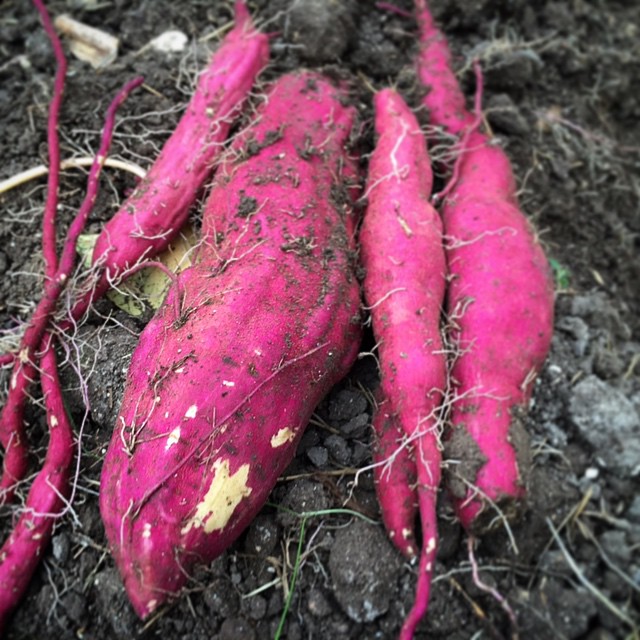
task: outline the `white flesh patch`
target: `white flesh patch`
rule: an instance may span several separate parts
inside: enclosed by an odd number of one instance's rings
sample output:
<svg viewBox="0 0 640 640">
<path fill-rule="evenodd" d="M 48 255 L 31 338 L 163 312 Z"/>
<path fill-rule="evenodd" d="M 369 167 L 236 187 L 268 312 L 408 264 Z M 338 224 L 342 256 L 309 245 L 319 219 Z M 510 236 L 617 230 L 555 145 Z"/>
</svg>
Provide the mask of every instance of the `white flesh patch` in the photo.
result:
<svg viewBox="0 0 640 640">
<path fill-rule="evenodd" d="M 54 428 L 58 426 L 58 420 L 56 416 L 54 415 L 53 414 L 50 418 L 50 424 L 51 428 Z"/>
<path fill-rule="evenodd" d="M 191 405 L 186 412 L 185 415 L 186 418 L 192 419 L 196 417 L 198 409 L 197 405 Z"/>
<path fill-rule="evenodd" d="M 402 535 L 405 540 L 406 540 L 412 537 L 413 533 L 412 530 L 405 528 L 403 529 L 402 530 Z"/>
<path fill-rule="evenodd" d="M 428 541 L 426 548 L 426 553 L 429 554 L 433 552 L 435 550 L 436 546 L 436 542 L 435 538 L 430 538 Z"/>
<path fill-rule="evenodd" d="M 291 429 L 287 427 L 279 430 L 271 439 L 270 443 L 273 449 L 281 446 L 287 443 L 292 441 L 295 437 L 295 433 Z"/>
<path fill-rule="evenodd" d="M 172 446 L 178 443 L 180 439 L 180 426 L 176 426 L 170 433 L 165 446 L 165 451 L 169 450 Z"/>
<path fill-rule="evenodd" d="M 235 386 L 235 382 L 223 380 L 222 382 L 223 386 L 229 387 L 233 387 Z"/>
<path fill-rule="evenodd" d="M 230 465 L 228 460 L 216 460 L 213 466 L 214 475 L 210 487 L 203 499 L 197 506 L 194 515 L 180 532 L 185 536 L 193 527 L 198 528 L 202 527 L 207 534 L 224 529 L 238 504 L 246 497 L 250 495 L 253 489 L 247 486 L 250 464 L 243 464 L 234 474 L 230 474 Z"/>
<path fill-rule="evenodd" d="M 143 529 L 142 537 L 146 539 L 150 538 L 151 534 L 151 530 L 152 528 L 151 523 L 145 523 Z"/>
</svg>

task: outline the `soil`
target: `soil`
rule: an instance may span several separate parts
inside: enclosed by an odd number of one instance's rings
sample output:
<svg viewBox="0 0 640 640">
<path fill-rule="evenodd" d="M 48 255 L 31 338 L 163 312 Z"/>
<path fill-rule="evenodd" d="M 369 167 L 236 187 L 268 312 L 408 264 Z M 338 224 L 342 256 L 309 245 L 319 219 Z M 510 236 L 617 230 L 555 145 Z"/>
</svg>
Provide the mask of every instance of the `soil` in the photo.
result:
<svg viewBox="0 0 640 640">
<path fill-rule="evenodd" d="M 481 581 L 497 591 L 514 610 L 520 639 L 604 640 L 635 637 L 640 619 L 640 258 L 640 5 L 634 0 L 432 0 L 434 13 L 449 39 L 470 100 L 473 94 L 472 59 L 480 58 L 485 74 L 484 106 L 487 123 L 511 156 L 520 186 L 520 198 L 552 261 L 557 285 L 556 326 L 551 353 L 539 380 L 525 425 L 532 439 L 533 459 L 526 512 L 508 533 L 503 527 L 479 541 L 474 552 Z M 143 624 L 133 613 L 107 549 L 97 506 L 98 472 L 116 416 L 127 364 L 144 320 L 129 317 L 104 300 L 74 337 L 64 374 L 68 408 L 75 421 L 82 451 L 73 508 L 56 526 L 52 544 L 6 632 L 6 638 L 110 638 L 216 639 L 276 637 L 283 616 L 282 638 L 394 638 L 414 598 L 416 567 L 404 562 L 384 536 L 370 471 L 355 472 L 371 464 L 369 392 L 377 383 L 375 361 L 366 355 L 319 407 L 294 460 L 255 522 L 225 554 L 193 575 L 183 596 Z M 61 123 L 63 157 L 91 154 L 97 147 L 103 115 L 112 96 L 125 81 L 142 72 L 150 89 L 137 91 L 122 108 L 113 153 L 147 168 L 179 117 L 194 79 L 231 15 L 231 2 L 53 0 L 48 6 L 53 15 L 65 12 L 121 38 L 118 60 L 98 72 L 71 56 Z M 371 88 L 393 84 L 411 93 L 411 60 L 416 41 L 409 0 L 393 2 L 407 13 L 391 11 L 386 3 L 321 0 L 257 0 L 249 4 L 258 21 L 271 33 L 272 63 L 266 79 L 302 65 L 321 68 L 350 79 L 363 122 L 361 144 L 365 154 L 371 149 Z M 0 180 L 46 161 L 46 117 L 54 73 L 52 53 L 33 6 L 25 0 L 3 0 L 0 19 Z M 500 603 L 474 580 L 467 541 L 443 492 L 439 509 L 440 548 L 429 614 L 418 629 L 417 638 L 510 638 L 516 633 Z M 0 338 L 9 349 L 10 330 L 28 318 L 41 289 L 40 217 L 47 185 L 40 178 L 0 196 Z M 88 230 L 97 231 L 134 184 L 134 177 L 108 169 Z M 61 185 L 60 226 L 68 222 L 83 195 L 85 177 L 79 172 L 66 172 Z M 42 412 L 36 401 L 27 412 L 34 474 L 42 461 L 47 441 Z M 188 35 L 187 49 L 178 53 L 159 52 L 145 45 L 169 28 Z M 0 531 L 6 539 L 14 511 L 6 506 L 0 512 Z M 85 419 L 82 390 L 73 368 L 82 370 L 91 408 Z M 300 513 L 321 511 L 325 514 L 300 519 L 281 507 Z M 368 334 L 361 352 L 370 352 L 374 342 Z M 4 395 L 9 377 L 6 369 L 0 373 Z M 297 556 L 300 573 L 291 584 Z"/>
</svg>

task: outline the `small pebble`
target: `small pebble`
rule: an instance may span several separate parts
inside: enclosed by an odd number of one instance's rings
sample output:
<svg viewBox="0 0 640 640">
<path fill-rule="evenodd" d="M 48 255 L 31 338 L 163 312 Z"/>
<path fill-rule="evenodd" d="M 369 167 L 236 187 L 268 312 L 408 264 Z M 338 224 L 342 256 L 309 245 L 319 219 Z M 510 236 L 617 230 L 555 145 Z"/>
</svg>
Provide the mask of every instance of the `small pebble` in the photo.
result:
<svg viewBox="0 0 640 640">
<path fill-rule="evenodd" d="M 329 456 L 328 450 L 325 447 L 319 446 L 312 447 L 306 452 L 309 459 L 316 467 L 320 468 L 324 467 L 328 464 Z"/>
</svg>

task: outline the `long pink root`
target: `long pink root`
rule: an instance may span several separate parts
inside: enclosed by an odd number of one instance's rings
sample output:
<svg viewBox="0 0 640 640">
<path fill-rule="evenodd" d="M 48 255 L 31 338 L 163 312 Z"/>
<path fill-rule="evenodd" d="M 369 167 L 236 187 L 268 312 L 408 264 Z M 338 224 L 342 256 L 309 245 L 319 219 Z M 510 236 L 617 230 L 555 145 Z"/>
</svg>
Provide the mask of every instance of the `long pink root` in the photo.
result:
<svg viewBox="0 0 640 640">
<path fill-rule="evenodd" d="M 15 528 L 0 550 L 0 635 L 12 612 L 23 596 L 49 542 L 54 524 L 64 511 L 69 490 L 69 478 L 74 446 L 72 428 L 64 406 L 54 350 L 50 339 L 45 338 L 43 345 L 44 352 L 41 359 L 42 374 L 41 381 L 49 428 L 50 439 L 44 464 L 32 486 Z"/>
<path fill-rule="evenodd" d="M 107 112 L 99 151 L 89 173 L 85 198 L 69 229 L 60 260 L 53 276 L 46 279 L 43 296 L 38 304 L 22 338 L 10 380 L 8 397 L 0 417 L 0 442 L 5 449 L 4 467 L 0 485 L 0 504 L 11 501 L 15 488 L 15 484 L 23 478 L 27 468 L 27 451 L 23 418 L 28 389 L 37 376 L 36 352 L 56 307 L 59 297 L 74 269 L 76 257 L 76 243 L 96 200 L 101 170 L 110 146 L 117 110 L 132 91 L 143 82 L 143 78 L 136 78 L 125 85 L 112 102 Z"/>
</svg>

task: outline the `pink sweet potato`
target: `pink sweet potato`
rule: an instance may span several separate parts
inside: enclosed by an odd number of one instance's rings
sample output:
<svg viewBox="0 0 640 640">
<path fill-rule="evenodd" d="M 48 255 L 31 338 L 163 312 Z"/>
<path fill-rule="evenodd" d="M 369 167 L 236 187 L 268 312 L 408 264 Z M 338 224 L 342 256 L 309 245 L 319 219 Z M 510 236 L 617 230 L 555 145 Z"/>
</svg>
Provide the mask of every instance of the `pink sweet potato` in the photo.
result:
<svg viewBox="0 0 640 640">
<path fill-rule="evenodd" d="M 508 516 L 525 494 L 525 478 L 528 466 L 528 440 L 520 419 L 527 406 L 535 379 L 547 355 L 552 334 L 554 297 L 552 279 L 546 258 L 528 221 L 518 206 L 515 181 L 509 160 L 503 150 L 476 128 L 476 118 L 466 109 L 464 97 L 453 73 L 447 42 L 435 25 L 424 0 L 416 0 L 421 46 L 418 61 L 418 75 L 428 90 L 424 103 L 429 110 L 431 123 L 461 137 L 460 152 L 453 185 L 442 207 L 450 282 L 447 300 L 447 312 L 454 328 L 451 337 L 460 350 L 450 370 L 456 396 L 450 417 L 454 428 L 449 448 L 460 464 L 451 486 L 457 499 L 457 510 L 463 525 L 473 531 L 479 531 L 498 515 L 495 509 L 486 507 L 491 503 Z"/>
<path fill-rule="evenodd" d="M 356 171 L 344 148 L 353 124 L 354 109 L 344 106 L 345 93 L 314 73 L 303 73 L 281 77 L 266 94 L 254 125 L 234 140 L 228 156 L 219 169 L 203 215 L 205 241 L 195 265 L 179 275 L 163 307 L 144 330 L 130 366 L 124 398 L 113 437 L 106 456 L 101 480 L 100 503 L 108 540 L 130 598 L 138 614 L 144 618 L 185 584 L 196 563 L 207 562 L 225 550 L 252 520 L 293 455 L 299 438 L 316 404 L 347 371 L 359 351 L 359 286 L 352 271 L 351 206 L 341 176 Z"/>
<path fill-rule="evenodd" d="M 22 598 L 50 540 L 54 524 L 66 508 L 65 501 L 70 491 L 69 480 L 74 445 L 72 427 L 64 406 L 58 374 L 55 353 L 50 338 L 43 340 L 42 366 L 46 373 L 42 377 L 42 389 L 47 412 L 50 440 L 44 465 L 31 486 L 27 499 L 13 531 L 0 550 L 0 635 L 14 609 Z"/>
<path fill-rule="evenodd" d="M 375 124 L 378 140 L 370 160 L 367 191 L 368 205 L 360 237 L 363 264 L 366 270 L 364 285 L 366 299 L 371 310 L 374 334 L 379 345 L 381 388 L 388 401 L 388 409 L 406 435 L 415 440 L 415 460 L 417 475 L 417 494 L 422 532 L 422 547 L 415 603 L 401 632 L 401 638 L 410 638 L 417 623 L 426 611 L 437 544 L 436 501 L 441 472 L 440 435 L 438 411 L 446 389 L 446 362 L 440 332 L 440 316 L 444 298 L 446 269 L 440 217 L 430 203 L 432 176 L 425 140 L 415 117 L 397 92 L 387 89 L 374 96 Z M 397 510 L 400 505 L 385 503 L 381 494 L 383 512 Z"/>
</svg>

